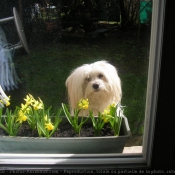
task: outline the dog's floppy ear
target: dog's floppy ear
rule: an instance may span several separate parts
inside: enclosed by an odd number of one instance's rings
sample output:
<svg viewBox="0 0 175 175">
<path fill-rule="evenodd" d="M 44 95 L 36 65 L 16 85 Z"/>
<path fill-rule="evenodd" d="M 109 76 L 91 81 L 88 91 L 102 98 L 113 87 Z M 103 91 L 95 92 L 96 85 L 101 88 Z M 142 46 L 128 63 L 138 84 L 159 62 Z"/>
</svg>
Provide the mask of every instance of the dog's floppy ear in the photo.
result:
<svg viewBox="0 0 175 175">
<path fill-rule="evenodd" d="M 81 98 L 83 97 L 82 84 L 82 80 L 80 68 L 78 68 L 74 70 L 68 77 L 65 84 L 67 88 L 69 101 L 70 105 L 71 108 L 73 109 L 77 107 L 77 104 L 80 99 Z"/>
<path fill-rule="evenodd" d="M 114 97 L 113 101 L 118 102 L 116 103 L 121 102 L 122 95 L 121 82 L 120 78 L 119 77 L 117 73 L 115 80 L 114 78 L 113 80 L 113 84 L 111 86 L 112 90 L 114 93 Z"/>
<path fill-rule="evenodd" d="M 113 92 L 113 101 L 116 102 L 120 102 L 122 97 L 122 94 L 121 81 L 118 75 L 118 71 L 117 71 L 116 67 L 115 67 L 106 61 L 100 61 L 100 65 L 104 67 L 107 72 L 108 72 L 106 76 L 107 76 L 108 80 L 108 84 L 109 82 L 111 89 L 112 94 Z"/>
</svg>

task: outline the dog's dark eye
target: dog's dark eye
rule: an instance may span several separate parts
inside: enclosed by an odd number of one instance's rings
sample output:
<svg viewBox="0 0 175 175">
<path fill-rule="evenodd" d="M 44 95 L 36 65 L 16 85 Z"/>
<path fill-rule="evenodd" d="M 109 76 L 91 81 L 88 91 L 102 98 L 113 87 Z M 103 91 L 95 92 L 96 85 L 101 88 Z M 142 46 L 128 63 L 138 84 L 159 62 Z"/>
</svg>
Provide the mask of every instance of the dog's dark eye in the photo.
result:
<svg viewBox="0 0 175 175">
<path fill-rule="evenodd" d="M 103 74 L 99 74 L 98 77 L 99 79 L 103 77 Z"/>
<path fill-rule="evenodd" d="M 90 81 L 90 77 L 86 77 L 85 80 L 89 82 Z"/>
</svg>

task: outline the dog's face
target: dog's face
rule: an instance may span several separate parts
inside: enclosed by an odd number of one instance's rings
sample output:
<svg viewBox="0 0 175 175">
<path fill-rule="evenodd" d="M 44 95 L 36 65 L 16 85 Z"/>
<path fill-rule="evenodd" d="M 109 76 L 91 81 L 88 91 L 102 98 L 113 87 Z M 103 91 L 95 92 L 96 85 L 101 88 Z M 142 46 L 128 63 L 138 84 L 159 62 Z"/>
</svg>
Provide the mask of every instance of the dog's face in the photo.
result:
<svg viewBox="0 0 175 175">
<path fill-rule="evenodd" d="M 86 64 L 79 67 L 74 70 L 67 79 L 66 81 L 66 85 L 68 89 L 68 94 L 70 102 L 71 109 L 75 108 L 80 98 L 88 99 L 89 101 L 89 106 L 97 115 L 98 111 L 102 111 L 101 112 L 111 103 L 116 102 L 116 103 L 120 102 L 121 98 L 121 84 L 120 79 L 118 76 L 117 69 L 116 71 L 115 67 L 105 61 L 100 61 L 90 64 Z"/>
<path fill-rule="evenodd" d="M 110 91 L 110 88 L 108 78 L 106 75 L 107 72 L 104 70 L 100 68 L 102 67 L 97 67 L 91 66 L 90 69 L 91 70 L 85 71 L 84 77 L 83 75 L 84 82 L 82 82 L 82 89 L 85 99 L 87 96 L 87 98 L 91 95 L 95 93 L 99 94 L 100 93 L 105 93 Z"/>
</svg>

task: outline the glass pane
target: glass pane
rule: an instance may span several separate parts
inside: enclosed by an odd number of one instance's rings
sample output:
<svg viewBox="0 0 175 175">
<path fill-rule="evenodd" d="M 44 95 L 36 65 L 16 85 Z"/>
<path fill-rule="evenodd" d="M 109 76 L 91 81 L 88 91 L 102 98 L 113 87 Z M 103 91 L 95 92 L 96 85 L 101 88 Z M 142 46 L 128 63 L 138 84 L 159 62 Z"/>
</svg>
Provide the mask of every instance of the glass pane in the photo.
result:
<svg viewBox="0 0 175 175">
<path fill-rule="evenodd" d="M 0 68 L 5 66 L 5 69 L 0 69 L 0 73 L 5 78 L 1 79 L 1 85 L 7 96 L 10 96 L 10 104 L 9 109 L 15 110 L 16 106 L 21 107 L 21 103 L 25 103 L 24 99 L 27 94 L 32 94 L 36 99 L 40 98 L 44 103 L 46 109 L 52 106 L 51 112 L 56 114 L 62 103 L 69 104 L 67 89 L 65 84 L 66 80 L 73 70 L 85 64 L 89 64 L 98 61 L 105 60 L 115 67 L 121 82 L 122 93 L 121 104 L 123 106 L 124 114 L 128 121 L 132 136 L 125 144 L 125 152 L 142 152 L 142 143 L 144 128 L 146 97 L 148 70 L 152 11 L 152 0 L 147 0 L 143 1 L 137 0 L 128 1 L 112 0 L 104 1 L 89 0 L 65 1 L 57 0 L 41 1 L 8 1 L 9 3 L 2 2 L 0 14 L 1 19 L 7 18 L 13 16 L 13 7 L 15 7 L 22 22 L 26 39 L 27 46 L 22 45 L 22 48 L 14 48 L 14 46 L 19 44 L 20 39 L 13 19 L 5 22 L 0 22 L 0 39 L 6 37 L 0 47 L 7 45 L 10 55 L 4 62 L 0 56 Z M 99 93 L 94 98 L 98 102 L 107 104 L 109 91 L 112 87 L 113 81 L 107 68 L 101 69 L 95 68 L 90 73 L 79 87 L 77 93 L 87 94 L 86 88 L 89 82 L 92 86 L 91 88 L 95 89 L 93 93 Z M 22 136 L 38 137 L 38 133 L 30 129 L 22 128 L 17 135 Z M 82 72 L 77 76 L 75 86 L 82 81 Z M 100 93 L 97 89 L 100 83 L 102 83 L 104 93 Z M 10 135 L 0 127 L 2 135 Z M 108 94 L 104 99 L 102 95 L 106 93 L 104 88 L 108 89 Z M 96 69 L 100 72 L 94 81 L 94 78 Z M 82 136 L 88 133 L 88 130 L 82 129 Z M 57 137 L 60 131 L 59 129 L 51 137 Z M 91 98 L 90 96 L 82 95 L 82 98 Z M 10 62 L 11 70 L 6 64 Z M 27 127 L 27 121 L 22 123 Z M 71 136 L 77 137 L 77 135 L 73 134 Z M 26 46 L 31 51 L 26 50 Z M 5 71 L 9 71 L 8 76 Z M 63 110 L 61 115 L 64 115 Z"/>
</svg>

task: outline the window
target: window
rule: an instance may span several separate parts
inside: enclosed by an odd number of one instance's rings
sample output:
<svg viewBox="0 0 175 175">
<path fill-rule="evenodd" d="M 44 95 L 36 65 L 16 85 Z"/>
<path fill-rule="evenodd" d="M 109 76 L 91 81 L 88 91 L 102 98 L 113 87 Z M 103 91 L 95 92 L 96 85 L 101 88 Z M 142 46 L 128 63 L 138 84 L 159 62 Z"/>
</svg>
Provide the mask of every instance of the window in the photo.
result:
<svg viewBox="0 0 175 175">
<path fill-rule="evenodd" d="M 142 153 L 115 154 L 79 154 L 72 155 L 62 154 L 15 154 L 2 154 L 0 155 L 2 162 L 0 167 L 12 167 L 24 169 L 32 168 L 45 169 L 49 168 L 58 169 L 97 169 L 103 167 L 103 169 L 129 167 L 149 167 L 151 163 L 152 154 L 152 150 L 154 135 L 154 131 L 156 116 L 157 98 L 159 77 L 161 61 L 161 56 L 162 40 L 164 16 L 165 0 L 153 0 L 152 14 L 151 35 L 151 39 L 149 57 L 149 67 L 148 74 L 147 93 L 146 99 L 145 120 L 144 126 L 143 145 L 143 149 Z"/>
</svg>

